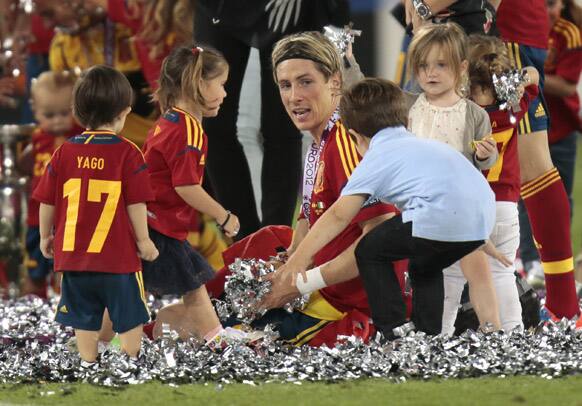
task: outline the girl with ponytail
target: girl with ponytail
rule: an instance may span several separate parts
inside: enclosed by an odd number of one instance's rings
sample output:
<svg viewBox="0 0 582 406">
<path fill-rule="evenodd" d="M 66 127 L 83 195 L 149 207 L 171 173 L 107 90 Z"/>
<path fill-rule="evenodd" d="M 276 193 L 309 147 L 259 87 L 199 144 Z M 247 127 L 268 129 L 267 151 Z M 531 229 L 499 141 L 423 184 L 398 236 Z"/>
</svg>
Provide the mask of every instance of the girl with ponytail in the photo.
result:
<svg viewBox="0 0 582 406">
<path fill-rule="evenodd" d="M 202 256 L 192 248 L 186 239 L 190 227 L 190 221 L 195 210 L 213 217 L 228 237 L 236 236 L 240 227 L 238 218 L 212 198 L 201 186 L 208 152 L 208 139 L 201 125 L 202 117 L 215 117 L 226 95 L 224 87 L 228 74 L 228 63 L 218 51 L 208 48 L 182 46 L 174 49 L 163 62 L 159 79 L 159 87 L 153 96 L 160 106 L 162 115 L 148 134 L 144 147 L 144 153 L 155 195 L 155 201 L 148 203 L 148 222 L 151 237 L 160 252 L 159 258 L 153 262 L 143 264 L 145 290 L 160 295 L 172 294 L 182 296 L 184 302 L 164 307 L 158 314 L 158 323 L 153 326 L 153 337 L 160 336 L 162 321 L 178 332 L 183 339 L 192 336 L 204 338 L 213 346 L 222 345 L 225 334 L 211 304 L 204 284 L 214 277 L 214 271 Z"/>
</svg>

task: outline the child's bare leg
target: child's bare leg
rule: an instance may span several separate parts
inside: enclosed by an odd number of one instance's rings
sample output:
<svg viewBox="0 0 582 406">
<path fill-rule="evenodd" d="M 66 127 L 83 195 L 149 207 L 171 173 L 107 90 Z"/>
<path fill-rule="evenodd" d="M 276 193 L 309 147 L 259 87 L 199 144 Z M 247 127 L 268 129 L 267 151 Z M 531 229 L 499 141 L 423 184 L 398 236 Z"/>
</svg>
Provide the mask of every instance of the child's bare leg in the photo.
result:
<svg viewBox="0 0 582 406">
<path fill-rule="evenodd" d="M 101 341 L 109 343 L 114 338 L 115 334 L 112 327 L 112 323 L 107 309 L 106 309 L 103 316 L 102 324 L 98 339 Z"/>
<path fill-rule="evenodd" d="M 91 331 L 75 329 L 75 334 L 77 341 L 77 346 L 80 356 L 82 360 L 90 363 L 95 362 L 98 352 L 98 343 L 99 331 Z"/>
<path fill-rule="evenodd" d="M 492 280 L 491 272 L 486 254 L 480 250 L 476 250 L 462 258 L 460 261 L 462 271 L 469 284 L 469 290 L 470 298 L 480 322 L 482 326 L 487 323 L 491 323 L 494 329 L 501 329 L 498 304 Z"/>
<path fill-rule="evenodd" d="M 201 287 L 184 295 L 183 300 L 186 310 L 185 325 L 185 329 L 200 338 L 204 337 L 210 332 L 214 330 L 219 330 L 221 326 L 220 322 L 213 307 L 207 292 L 205 286 L 201 286 Z"/>
<path fill-rule="evenodd" d="M 177 331 L 181 339 L 186 340 L 192 336 L 192 331 L 188 328 L 188 324 L 186 320 L 186 308 L 183 302 L 168 305 L 159 310 L 157 314 L 153 331 L 153 338 L 156 339 L 162 335 L 163 331 L 163 325 L 165 324 L 169 325 L 170 330 Z"/>
<path fill-rule="evenodd" d="M 141 348 L 141 344 L 143 325 L 141 324 L 134 328 L 119 335 L 121 344 L 121 349 L 131 357 L 136 357 L 139 353 Z"/>
</svg>

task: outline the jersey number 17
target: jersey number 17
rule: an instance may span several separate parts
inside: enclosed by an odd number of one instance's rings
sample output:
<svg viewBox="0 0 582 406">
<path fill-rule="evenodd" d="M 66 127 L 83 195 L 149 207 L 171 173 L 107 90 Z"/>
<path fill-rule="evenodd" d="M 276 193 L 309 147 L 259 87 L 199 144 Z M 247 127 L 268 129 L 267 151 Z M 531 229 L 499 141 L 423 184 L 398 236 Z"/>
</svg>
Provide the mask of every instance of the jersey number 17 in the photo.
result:
<svg viewBox="0 0 582 406">
<path fill-rule="evenodd" d="M 121 181 L 116 181 L 89 179 L 87 197 L 87 202 L 101 202 L 103 193 L 108 195 L 96 227 L 94 231 L 87 250 L 88 253 L 100 253 L 111 227 L 121 193 Z M 81 178 L 71 178 L 64 183 L 63 188 L 63 198 L 67 198 L 67 205 L 65 226 L 63 242 L 63 251 L 74 251 L 75 247 L 75 236 L 80 204 L 82 180 Z"/>
</svg>

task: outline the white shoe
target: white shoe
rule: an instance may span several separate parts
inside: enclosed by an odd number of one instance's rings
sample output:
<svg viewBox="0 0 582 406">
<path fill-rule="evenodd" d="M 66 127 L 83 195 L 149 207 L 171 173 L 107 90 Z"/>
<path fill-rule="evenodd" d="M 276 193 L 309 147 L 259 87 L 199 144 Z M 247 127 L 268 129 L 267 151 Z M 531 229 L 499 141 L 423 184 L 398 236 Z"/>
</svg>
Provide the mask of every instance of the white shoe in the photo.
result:
<svg viewBox="0 0 582 406">
<path fill-rule="evenodd" d="M 537 289 L 545 287 L 545 277 L 543 269 L 541 262 L 536 260 L 537 261 L 532 261 L 525 263 L 525 269 L 527 273 L 527 277 L 526 279 L 529 284 L 533 287 Z"/>
</svg>

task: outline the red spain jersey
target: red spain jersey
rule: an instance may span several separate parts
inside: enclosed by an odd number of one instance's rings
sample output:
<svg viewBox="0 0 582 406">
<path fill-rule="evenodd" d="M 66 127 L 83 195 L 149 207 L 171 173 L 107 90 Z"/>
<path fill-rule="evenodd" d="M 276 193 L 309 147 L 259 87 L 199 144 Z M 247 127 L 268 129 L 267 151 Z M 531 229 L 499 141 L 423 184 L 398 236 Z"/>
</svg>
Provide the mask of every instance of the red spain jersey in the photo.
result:
<svg viewBox="0 0 582 406">
<path fill-rule="evenodd" d="M 361 157 L 356 150 L 355 145 L 342 123 L 338 120 L 332 128 L 324 133 L 322 140 L 325 144 L 321 152 L 311 198 L 308 220 L 310 227 L 339 199 L 342 190 L 355 168 L 359 164 Z M 315 255 L 314 265 L 321 265 L 337 257 L 357 240 L 363 232 L 358 223 L 371 219 L 380 215 L 398 211 L 394 206 L 375 202 L 364 207 L 352 221 L 348 227 Z M 330 304 L 342 312 L 357 309 L 369 315 L 370 313 L 367 297 L 361 279 L 358 277 L 351 280 L 321 289 L 320 292 Z M 305 219 L 305 212 L 301 214 Z"/>
<path fill-rule="evenodd" d="M 516 121 L 512 124 L 510 120 L 510 115 L 508 111 L 504 110 L 500 110 L 498 105 L 488 106 L 484 107 L 488 114 L 490 119 L 493 133 L 492 134 L 496 141 L 499 154 L 499 158 L 493 167 L 483 172 L 496 196 L 496 201 L 501 201 L 518 202 L 520 198 L 520 188 L 521 184 L 517 140 L 517 125 L 527 111 L 530 103 L 538 94 L 538 87 L 535 85 L 530 85 L 525 90 L 524 95 L 520 101 L 520 111 L 515 114 Z"/>
<path fill-rule="evenodd" d="M 548 54 L 544 68 L 546 75 L 556 75 L 572 83 L 578 83 L 582 69 L 582 44 L 580 30 L 576 25 L 560 17 L 552 28 L 548 44 Z M 577 92 L 568 97 L 561 97 L 544 92 L 551 119 L 551 127 L 549 131 L 549 137 L 550 143 L 554 143 L 562 139 L 572 132 L 581 128 L 580 118 L 578 114 L 580 107 L 580 100 Z"/>
<path fill-rule="evenodd" d="M 33 161 L 33 170 L 30 185 L 30 192 L 34 191 L 52 156 L 57 147 L 61 145 L 64 141 L 74 135 L 80 134 L 84 129 L 75 124 L 72 129 L 62 136 L 58 136 L 45 132 L 41 128 L 37 128 L 33 133 L 31 139 Z M 39 213 L 39 202 L 33 199 L 31 193 L 28 202 L 28 207 L 27 226 L 39 226 L 39 221 L 38 215 Z"/>
<path fill-rule="evenodd" d="M 191 228 L 192 219 L 196 211 L 184 201 L 176 192 L 174 188 L 178 186 L 197 185 L 202 183 L 208 147 L 207 137 L 199 121 L 188 113 L 177 108 L 172 108 L 167 111 L 156 123 L 148 134 L 144 147 L 144 154 L 148 167 L 151 181 L 156 200 L 148 204 L 148 221 L 150 226 L 157 231 L 167 236 L 180 240 L 186 240 L 188 232 Z"/>
<path fill-rule="evenodd" d="M 55 271 L 85 271 L 115 273 L 133 273 L 141 270 L 141 262 L 138 256 L 134 235 L 127 211 L 126 206 L 151 200 L 153 196 L 149 182 L 147 168 L 139 148 L 129 141 L 109 131 L 87 131 L 69 139 L 54 154 L 33 195 L 36 200 L 55 207 L 54 262 Z"/>
<path fill-rule="evenodd" d="M 133 40 L 141 66 L 142 72 L 151 89 L 155 91 L 158 87 L 158 81 L 163 61 L 175 44 L 175 35 L 170 33 L 165 40 L 164 49 L 159 55 L 154 58 L 150 58 L 150 53 L 152 46 L 142 39 L 139 35 L 143 28 L 143 15 L 145 7 L 141 2 L 134 2 L 138 5 L 136 10 L 129 10 L 128 5 L 126 0 L 108 0 L 108 9 L 107 7 L 108 16 L 111 20 L 129 27 L 134 35 Z"/>
<path fill-rule="evenodd" d="M 497 11 L 497 26 L 501 34 L 501 38 L 507 42 L 513 42 L 528 46 L 545 49 L 547 46 L 547 42 L 550 29 L 546 6 L 546 0 L 503 0 L 500 5 Z"/>
</svg>

